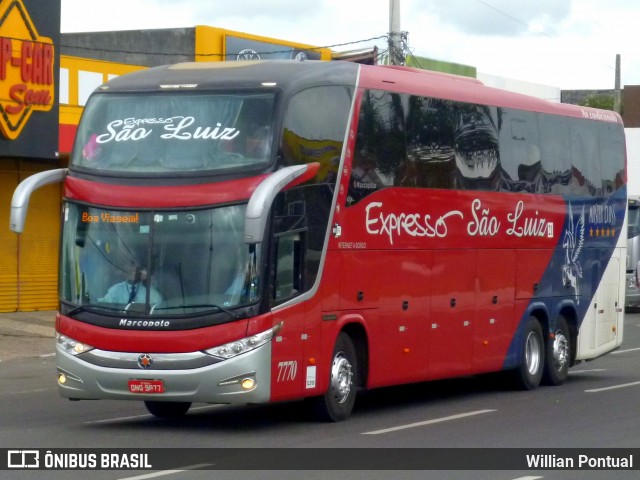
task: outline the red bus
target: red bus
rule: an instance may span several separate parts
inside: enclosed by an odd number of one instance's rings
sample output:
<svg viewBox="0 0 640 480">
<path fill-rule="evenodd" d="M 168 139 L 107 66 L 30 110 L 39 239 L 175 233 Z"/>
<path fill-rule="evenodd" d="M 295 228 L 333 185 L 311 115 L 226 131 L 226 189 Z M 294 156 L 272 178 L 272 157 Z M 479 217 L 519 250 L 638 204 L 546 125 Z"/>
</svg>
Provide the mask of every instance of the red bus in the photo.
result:
<svg viewBox="0 0 640 480">
<path fill-rule="evenodd" d="M 563 384 L 571 365 L 611 352 L 622 344 L 626 245 L 626 166 L 623 124 L 615 113 L 553 103 L 487 87 L 474 80 L 398 67 L 367 66 L 341 62 L 267 61 L 179 64 L 139 71 L 112 80 L 95 91 L 84 109 L 69 167 L 32 176 L 17 188 L 12 205 L 12 229 L 21 232 L 31 191 L 46 183 L 64 181 L 59 279 L 60 311 L 56 321 L 58 386 L 61 396 L 71 399 L 117 399 L 142 401 L 155 416 L 182 416 L 193 402 L 239 404 L 308 399 L 320 416 L 334 422 L 350 416 L 358 389 L 501 371 L 520 388 Z"/>
</svg>

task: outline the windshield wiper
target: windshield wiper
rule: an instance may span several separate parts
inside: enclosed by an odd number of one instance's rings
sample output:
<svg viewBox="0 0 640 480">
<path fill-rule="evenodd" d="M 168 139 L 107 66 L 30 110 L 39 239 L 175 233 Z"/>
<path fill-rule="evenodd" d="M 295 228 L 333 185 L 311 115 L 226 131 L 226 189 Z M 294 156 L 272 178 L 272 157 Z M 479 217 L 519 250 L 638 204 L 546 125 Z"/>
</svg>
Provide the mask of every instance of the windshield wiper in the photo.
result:
<svg viewBox="0 0 640 480">
<path fill-rule="evenodd" d="M 195 304 L 193 305 L 182 305 L 166 307 L 161 307 L 154 309 L 157 311 L 165 310 L 184 309 L 204 308 L 209 309 L 216 309 L 229 315 L 234 319 L 239 319 L 240 317 L 236 313 L 231 310 L 219 305 L 215 304 Z"/>
<path fill-rule="evenodd" d="M 92 310 L 90 309 L 101 309 L 110 311 L 114 311 L 118 312 L 127 311 L 127 306 L 120 308 L 116 308 L 109 306 L 99 304 L 91 303 L 79 305 L 64 313 L 65 316 L 72 316 L 82 312 L 87 312 Z"/>
<path fill-rule="evenodd" d="M 241 317 L 231 310 L 217 304 L 197 304 L 193 305 L 182 305 L 166 307 L 154 307 L 153 312 L 180 309 L 195 309 L 199 308 L 204 309 L 215 309 L 225 313 L 232 317 L 235 321 Z M 129 308 L 131 304 L 126 305 L 120 308 L 115 308 L 110 306 L 98 304 L 85 304 L 83 305 L 79 305 L 64 313 L 65 316 L 72 316 L 82 312 L 87 312 L 94 308 L 106 310 L 114 312 L 123 312 L 130 313 Z M 132 312 L 135 313 L 142 313 L 140 312 Z"/>
<path fill-rule="evenodd" d="M 75 315 L 75 314 L 87 311 L 87 304 L 83 304 L 85 305 L 79 305 L 64 313 L 65 316 L 70 316 L 68 317 Z"/>
</svg>

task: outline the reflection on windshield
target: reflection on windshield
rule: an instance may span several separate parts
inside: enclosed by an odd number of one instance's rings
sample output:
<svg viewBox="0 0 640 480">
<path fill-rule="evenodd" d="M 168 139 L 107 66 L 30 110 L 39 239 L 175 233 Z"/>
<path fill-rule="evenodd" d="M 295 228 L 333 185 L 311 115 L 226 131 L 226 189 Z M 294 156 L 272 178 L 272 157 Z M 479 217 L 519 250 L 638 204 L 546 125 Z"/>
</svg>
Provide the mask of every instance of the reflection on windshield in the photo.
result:
<svg viewBox="0 0 640 480">
<path fill-rule="evenodd" d="M 71 166 L 104 171 L 159 173 L 166 172 L 212 171 L 266 164 L 270 161 L 271 141 L 271 117 L 274 97 L 270 94 L 223 95 L 219 94 L 137 94 L 95 94 L 86 106 L 79 128 Z"/>
<path fill-rule="evenodd" d="M 83 308 L 133 312 L 160 315 L 176 315 L 231 308 L 257 301 L 258 250 L 255 245 L 248 245 L 243 242 L 245 205 L 184 212 L 127 212 L 106 210 L 67 203 L 65 210 L 60 276 L 61 300 Z"/>
</svg>

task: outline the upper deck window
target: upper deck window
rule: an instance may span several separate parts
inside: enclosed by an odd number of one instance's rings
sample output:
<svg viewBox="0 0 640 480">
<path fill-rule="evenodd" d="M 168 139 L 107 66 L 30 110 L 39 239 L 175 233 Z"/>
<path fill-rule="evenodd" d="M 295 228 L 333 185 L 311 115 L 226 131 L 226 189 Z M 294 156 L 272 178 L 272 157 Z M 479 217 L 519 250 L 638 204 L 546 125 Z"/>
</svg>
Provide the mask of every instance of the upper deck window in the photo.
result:
<svg viewBox="0 0 640 480">
<path fill-rule="evenodd" d="M 205 171 L 211 173 L 268 164 L 271 158 L 273 94 L 251 93 L 234 94 L 154 93 L 148 94 L 133 93 L 129 94 L 95 94 L 87 105 L 79 128 L 71 164 L 72 168 L 118 174 L 145 173 L 192 174 Z"/>
<path fill-rule="evenodd" d="M 352 205 L 378 190 L 388 187 L 408 187 L 548 194 L 571 196 L 609 197 L 625 185 L 624 131 L 621 124 L 532 111 L 367 89 L 363 94 L 352 164 L 347 205 Z"/>
</svg>

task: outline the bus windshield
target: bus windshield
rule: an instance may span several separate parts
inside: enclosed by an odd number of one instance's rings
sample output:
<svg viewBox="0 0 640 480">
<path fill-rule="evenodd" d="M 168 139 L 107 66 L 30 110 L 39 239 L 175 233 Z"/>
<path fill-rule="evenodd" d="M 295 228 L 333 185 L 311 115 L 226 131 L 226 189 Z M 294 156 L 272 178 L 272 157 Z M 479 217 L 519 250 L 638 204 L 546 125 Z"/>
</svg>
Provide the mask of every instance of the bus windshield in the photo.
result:
<svg viewBox="0 0 640 480">
<path fill-rule="evenodd" d="M 270 162 L 274 93 L 211 94 L 173 93 L 162 92 L 145 94 L 94 94 L 87 103 L 79 129 L 71 162 L 71 167 L 86 170 L 99 170 L 101 174 L 108 172 L 132 174 L 157 174 L 182 172 L 186 175 L 207 172 L 227 171 L 233 169 L 262 166 Z"/>
<path fill-rule="evenodd" d="M 627 230 L 628 239 L 636 238 L 640 233 L 640 202 L 635 199 L 629 199 L 628 206 L 628 232 Z"/>
<path fill-rule="evenodd" d="M 242 242 L 246 204 L 188 211 L 119 211 L 103 209 L 67 202 L 64 206 L 64 226 L 60 274 L 61 300 L 71 306 L 104 313 L 125 311 L 153 315 L 183 315 L 230 309 L 255 302 L 258 298 L 257 287 L 258 283 L 259 247 Z"/>
</svg>

